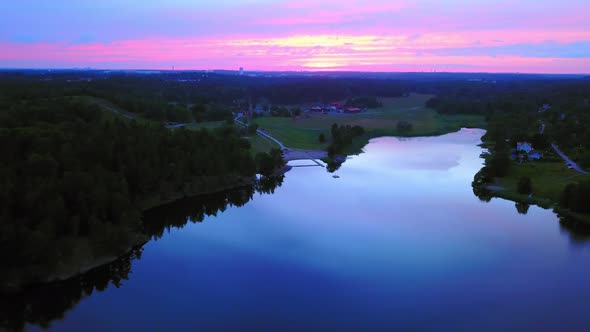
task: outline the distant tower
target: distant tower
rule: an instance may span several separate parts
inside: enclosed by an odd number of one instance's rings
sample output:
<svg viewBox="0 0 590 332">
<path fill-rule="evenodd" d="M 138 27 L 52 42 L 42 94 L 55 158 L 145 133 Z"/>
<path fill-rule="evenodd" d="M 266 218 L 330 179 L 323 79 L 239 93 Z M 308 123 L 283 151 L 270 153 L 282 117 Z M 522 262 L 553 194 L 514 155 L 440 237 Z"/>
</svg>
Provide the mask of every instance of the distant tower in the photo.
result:
<svg viewBox="0 0 590 332">
<path fill-rule="evenodd" d="M 244 72 L 244 71 L 243 67 L 240 67 L 239 71 L 239 75 L 242 76 L 243 76 Z"/>
</svg>

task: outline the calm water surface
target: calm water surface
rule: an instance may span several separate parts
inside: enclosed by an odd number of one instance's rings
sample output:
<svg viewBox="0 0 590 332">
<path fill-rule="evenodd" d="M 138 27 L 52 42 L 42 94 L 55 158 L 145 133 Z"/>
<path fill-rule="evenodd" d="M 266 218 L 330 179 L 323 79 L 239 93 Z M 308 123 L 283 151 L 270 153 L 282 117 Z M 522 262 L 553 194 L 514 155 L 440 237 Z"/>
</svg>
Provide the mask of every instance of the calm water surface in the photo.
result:
<svg viewBox="0 0 590 332">
<path fill-rule="evenodd" d="M 480 140 L 483 130 L 465 130 L 440 137 L 407 139 L 383 138 L 372 140 L 361 155 L 352 157 L 336 172 L 338 179 L 321 167 L 295 167 L 272 195 L 256 195 L 242 207 L 230 207 L 197 223 L 188 223 L 184 228 L 173 228 L 145 245 L 141 259 L 132 260 L 131 272 L 118 288 L 111 284 L 103 290 L 84 297 L 49 328 L 55 331 L 198 331 L 301 331 L 305 330 L 344 331 L 523 331 L 588 331 L 590 295 L 590 243 L 561 226 L 554 212 L 530 206 L 527 215 L 518 213 L 513 202 L 496 199 L 486 203 L 474 196 L 471 186 L 474 174 L 482 167 Z M 170 205 L 169 214 L 178 214 L 181 209 Z M 38 331 L 40 327 L 28 325 L 27 330 Z"/>
</svg>

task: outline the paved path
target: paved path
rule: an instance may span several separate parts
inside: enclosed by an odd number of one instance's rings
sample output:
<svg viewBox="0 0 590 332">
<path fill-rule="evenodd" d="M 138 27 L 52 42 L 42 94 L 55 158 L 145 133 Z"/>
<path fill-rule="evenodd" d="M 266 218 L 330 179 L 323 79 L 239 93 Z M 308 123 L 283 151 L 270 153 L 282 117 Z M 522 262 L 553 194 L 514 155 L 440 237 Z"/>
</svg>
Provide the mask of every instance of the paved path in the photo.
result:
<svg viewBox="0 0 590 332">
<path fill-rule="evenodd" d="M 277 144 L 278 144 L 280 148 L 282 151 L 286 150 L 286 147 L 279 141 L 270 135 L 265 132 L 265 131 L 258 129 L 256 133 L 266 138 L 271 140 Z M 238 114 L 234 120 L 236 122 L 247 127 L 249 125 L 239 120 L 241 118 L 241 114 Z"/>
<path fill-rule="evenodd" d="M 264 131 L 259 129 L 258 131 L 257 129 L 257 133 L 262 136 L 267 138 L 278 144 L 281 150 L 283 151 L 287 149 L 282 143 L 273 137 L 268 134 Z"/>
<path fill-rule="evenodd" d="M 115 114 L 120 115 L 128 119 L 135 119 L 135 115 L 134 115 L 130 113 L 122 112 L 112 107 L 102 104 L 104 105 L 99 105 L 101 106 L 107 110 Z"/>
<path fill-rule="evenodd" d="M 570 159 L 560 150 L 556 144 L 552 144 L 553 149 L 559 154 L 561 158 L 565 160 L 568 165 L 571 165 L 573 169 L 583 174 L 590 174 L 590 172 L 587 172 L 581 169 L 575 162 Z"/>
<path fill-rule="evenodd" d="M 165 127 L 169 129 L 180 128 L 194 123 L 178 123 L 180 124 L 169 125 L 165 125 Z"/>
<path fill-rule="evenodd" d="M 302 160 L 311 160 L 319 166 L 325 167 L 317 161 L 317 159 L 322 159 L 328 157 L 328 152 L 321 150 L 309 150 L 288 148 L 278 140 L 262 130 L 257 130 L 257 134 L 278 144 L 283 152 L 283 158 L 285 161 Z M 240 120 L 241 116 L 239 113 L 234 119 L 235 122 L 240 124 L 244 126 L 248 126 L 248 124 Z"/>
</svg>

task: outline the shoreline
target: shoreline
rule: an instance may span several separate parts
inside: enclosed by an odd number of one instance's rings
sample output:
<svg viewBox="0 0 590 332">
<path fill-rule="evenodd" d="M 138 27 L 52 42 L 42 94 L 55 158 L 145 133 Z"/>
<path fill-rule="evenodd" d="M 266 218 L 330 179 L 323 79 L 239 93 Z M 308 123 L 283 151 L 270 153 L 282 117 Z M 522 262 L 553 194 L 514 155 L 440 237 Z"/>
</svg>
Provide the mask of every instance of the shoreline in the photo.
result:
<svg viewBox="0 0 590 332">
<path fill-rule="evenodd" d="M 549 198 L 545 197 L 524 195 L 493 184 L 483 182 L 478 180 L 480 176 L 480 171 L 474 176 L 474 180 L 471 184 L 475 194 L 476 190 L 487 195 L 481 197 L 477 195 L 476 196 L 481 199 L 486 197 L 493 198 L 498 198 L 518 203 L 533 205 L 545 209 L 551 209 L 559 218 L 566 217 L 572 219 L 574 222 L 589 228 L 590 230 L 590 215 L 582 214 L 560 207 L 558 202 L 556 202 Z"/>
<path fill-rule="evenodd" d="M 352 143 L 344 148 L 339 154 L 350 156 L 351 155 L 357 155 L 363 152 L 362 148 L 368 144 L 374 139 L 383 137 L 406 138 L 436 137 L 456 133 L 464 129 L 478 129 L 487 130 L 484 128 L 465 126 L 461 126 L 458 128 L 454 128 L 447 130 L 424 132 L 396 132 L 394 135 L 386 130 L 370 130 L 361 136 L 354 138 Z"/>
<path fill-rule="evenodd" d="M 45 284 L 64 282 L 113 262 L 119 259 L 130 252 L 135 248 L 141 247 L 151 240 L 151 237 L 143 231 L 137 232 L 130 231 L 130 235 L 133 239 L 127 248 L 116 253 L 104 256 L 95 257 L 84 264 L 69 265 L 65 264 L 58 270 L 45 276 L 41 277 L 34 281 L 10 282 L 0 285 L 0 293 L 12 294 L 21 292 L 27 288 Z M 254 184 L 255 178 L 240 177 L 230 184 L 229 182 L 216 187 L 210 190 L 200 190 L 188 192 L 177 193 L 165 199 L 156 199 L 152 197 L 147 198 L 138 204 L 138 208 L 144 213 L 149 210 L 157 207 L 172 203 L 183 198 L 220 193 L 226 191 Z M 291 169 L 280 168 L 278 175 L 282 175 Z"/>
<path fill-rule="evenodd" d="M 119 253 L 97 258 L 86 264 L 79 265 L 74 268 L 66 269 L 47 276 L 36 282 L 27 282 L 19 284 L 0 285 L 0 292 L 19 292 L 30 286 L 65 281 L 115 261 L 129 252 L 133 249 L 144 245 L 152 239 L 145 233 L 133 233 L 135 238 L 127 249 Z M 144 212 L 156 207 L 166 205 L 186 197 L 191 197 L 218 193 L 253 184 L 257 179 L 246 177 L 236 177 L 230 181 L 231 176 L 224 176 L 228 181 L 209 190 L 185 191 L 175 193 L 166 198 L 156 197 L 161 193 L 147 198 L 138 203 L 139 209 Z M 557 214 L 558 206 L 544 204 L 537 199 L 518 194 L 513 195 L 508 190 L 488 190 L 488 184 L 479 184 L 477 189 L 484 190 L 489 193 L 491 197 L 496 197 L 522 203 L 534 205 L 544 208 L 554 208 Z M 284 161 L 316 159 L 322 159 L 328 157 L 327 151 L 320 150 L 286 149 L 286 153 L 290 153 Z M 460 131 L 463 127 L 457 130 L 444 133 L 438 133 L 431 135 L 406 135 L 402 136 L 380 135 L 365 135 L 356 139 L 366 141 L 363 146 L 369 143 L 371 139 L 382 137 L 431 137 L 444 135 Z M 274 171 L 271 176 L 280 176 L 291 170 L 292 166 L 286 165 Z M 347 148 L 345 155 L 362 153 L 362 149 L 352 154 Z M 590 215 L 587 220 L 583 220 L 584 224 L 590 225 Z M 570 211 L 560 210 L 559 214 L 568 214 Z M 356 147 L 356 141 L 348 148 Z M 209 180 L 214 179 L 218 180 L 218 177 L 210 177 Z M 475 181 L 471 187 L 476 188 Z"/>
</svg>

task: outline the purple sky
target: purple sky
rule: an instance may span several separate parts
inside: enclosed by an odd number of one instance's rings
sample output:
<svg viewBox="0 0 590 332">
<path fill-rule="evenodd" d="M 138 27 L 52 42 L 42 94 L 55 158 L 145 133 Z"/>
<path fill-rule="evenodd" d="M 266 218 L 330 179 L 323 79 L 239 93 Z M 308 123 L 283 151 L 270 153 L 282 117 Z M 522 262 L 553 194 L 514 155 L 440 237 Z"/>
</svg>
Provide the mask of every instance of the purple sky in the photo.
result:
<svg viewBox="0 0 590 332">
<path fill-rule="evenodd" d="M 21 0 L 1 2 L 0 7 L 0 68 L 68 68 L 72 67 L 169 69 L 173 66 L 178 69 L 236 69 L 240 67 L 253 70 L 462 71 L 572 73 L 590 73 L 590 0 L 545 1 L 541 0 L 500 1 L 452 0 L 445 1 L 425 0 L 412 1 L 400 0 L 328 0 L 324 1 L 302 0 L 219 0 L 215 1 L 185 0 Z"/>
</svg>

